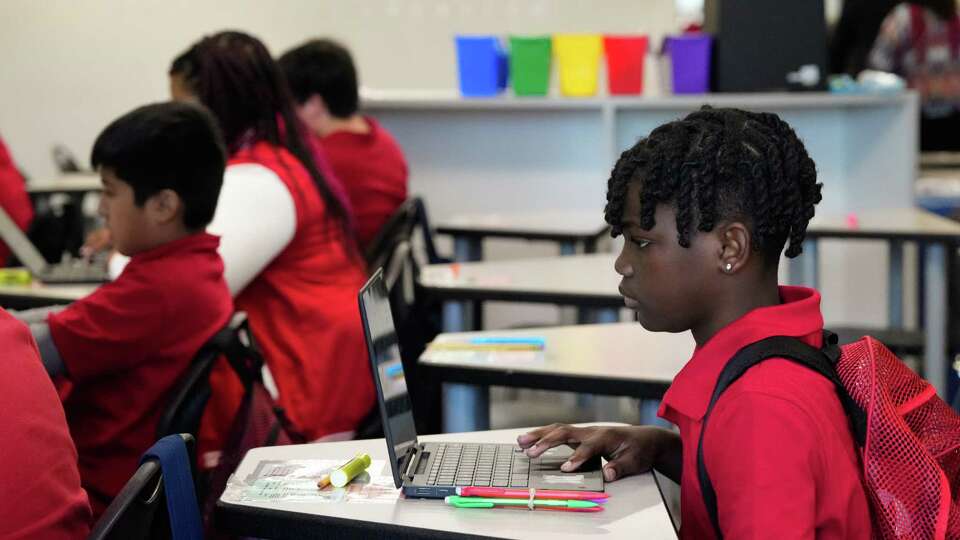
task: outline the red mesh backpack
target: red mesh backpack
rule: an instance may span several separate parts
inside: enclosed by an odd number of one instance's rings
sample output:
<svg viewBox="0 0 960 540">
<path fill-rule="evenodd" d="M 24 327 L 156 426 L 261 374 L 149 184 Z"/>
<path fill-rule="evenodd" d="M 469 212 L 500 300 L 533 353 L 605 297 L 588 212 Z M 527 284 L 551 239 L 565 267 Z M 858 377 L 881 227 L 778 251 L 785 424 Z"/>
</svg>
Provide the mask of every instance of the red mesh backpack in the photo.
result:
<svg viewBox="0 0 960 540">
<path fill-rule="evenodd" d="M 850 420 L 854 439 L 859 448 L 864 482 L 872 510 L 874 537 L 884 539 L 960 539 L 960 415 L 936 395 L 935 389 L 912 371 L 881 343 L 870 336 L 840 347 L 834 334 L 824 331 L 824 348 L 819 350 L 791 337 L 775 336 L 744 347 L 726 364 L 719 378 L 706 413 L 698 447 L 698 474 L 705 503 L 718 538 L 722 538 L 717 512 L 717 499 L 703 460 L 702 442 L 710 412 L 722 392 L 752 366 L 769 358 L 785 358 L 815 370 L 834 382 L 841 402 Z"/>
</svg>

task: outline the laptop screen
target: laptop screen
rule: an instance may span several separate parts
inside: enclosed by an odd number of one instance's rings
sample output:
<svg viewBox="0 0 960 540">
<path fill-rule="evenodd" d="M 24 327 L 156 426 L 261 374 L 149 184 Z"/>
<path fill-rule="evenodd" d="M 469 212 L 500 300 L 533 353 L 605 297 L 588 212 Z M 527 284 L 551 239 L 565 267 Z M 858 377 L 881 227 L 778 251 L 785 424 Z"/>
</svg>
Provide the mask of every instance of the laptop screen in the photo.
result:
<svg viewBox="0 0 960 540">
<path fill-rule="evenodd" d="M 0 237 L 9 247 L 19 260 L 34 274 L 42 273 L 47 266 L 47 262 L 26 236 L 19 228 L 3 208 L 0 208 Z M 0 261 L 0 263 L 5 263 L 5 261 Z"/>
<path fill-rule="evenodd" d="M 408 393 L 387 291 L 382 278 L 382 269 L 378 269 L 359 292 L 359 306 L 364 328 L 371 368 L 374 378 L 384 431 L 392 466 L 396 487 L 401 487 L 403 462 L 409 448 L 418 443 L 411 401 Z"/>
</svg>

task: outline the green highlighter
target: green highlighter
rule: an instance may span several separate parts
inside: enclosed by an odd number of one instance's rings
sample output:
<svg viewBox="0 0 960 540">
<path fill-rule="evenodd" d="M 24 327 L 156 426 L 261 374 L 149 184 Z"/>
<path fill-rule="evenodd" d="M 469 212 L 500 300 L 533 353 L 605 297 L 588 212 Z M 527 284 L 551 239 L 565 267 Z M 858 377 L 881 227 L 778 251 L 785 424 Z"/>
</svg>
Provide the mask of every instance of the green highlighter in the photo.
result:
<svg viewBox="0 0 960 540">
<path fill-rule="evenodd" d="M 490 498 L 455 496 L 448 496 L 444 499 L 446 504 L 460 508 L 492 508 L 496 506 L 509 506 L 530 507 L 530 501 L 526 499 Z M 581 500 L 552 500 L 534 499 L 532 503 L 534 507 L 547 507 L 571 509 L 590 509 L 602 506 L 596 502 Z"/>
</svg>

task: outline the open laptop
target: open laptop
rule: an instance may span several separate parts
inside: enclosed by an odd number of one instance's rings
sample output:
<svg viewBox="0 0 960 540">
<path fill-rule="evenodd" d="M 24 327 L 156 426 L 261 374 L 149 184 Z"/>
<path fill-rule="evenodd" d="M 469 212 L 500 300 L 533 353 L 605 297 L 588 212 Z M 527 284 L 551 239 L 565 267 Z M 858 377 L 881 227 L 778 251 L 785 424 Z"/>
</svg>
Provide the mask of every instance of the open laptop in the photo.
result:
<svg viewBox="0 0 960 540">
<path fill-rule="evenodd" d="M 551 489 L 586 491 L 603 491 L 604 485 L 599 457 L 586 463 L 575 473 L 563 473 L 558 469 L 574 451 L 565 444 L 547 451 L 538 458 L 530 459 L 515 444 L 440 442 L 418 442 L 412 405 L 407 389 L 387 291 L 382 276 L 382 269 L 378 269 L 359 292 L 359 306 L 395 485 L 408 497 L 439 498 L 456 494 L 456 487 L 468 486 Z"/>
<path fill-rule="evenodd" d="M 34 277 L 45 283 L 98 283 L 107 281 L 109 277 L 105 264 L 95 264 L 79 259 L 57 264 L 50 264 L 30 241 L 2 207 L 0 207 L 0 237 L 18 259 L 24 264 Z"/>
</svg>

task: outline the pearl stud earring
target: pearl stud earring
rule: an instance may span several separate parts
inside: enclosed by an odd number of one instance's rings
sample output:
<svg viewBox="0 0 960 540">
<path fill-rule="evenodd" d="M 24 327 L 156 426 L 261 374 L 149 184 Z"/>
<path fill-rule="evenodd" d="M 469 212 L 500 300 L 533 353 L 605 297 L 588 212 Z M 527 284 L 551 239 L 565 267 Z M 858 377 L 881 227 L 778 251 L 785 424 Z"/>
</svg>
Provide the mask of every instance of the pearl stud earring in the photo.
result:
<svg viewBox="0 0 960 540">
<path fill-rule="evenodd" d="M 730 273 L 732 271 L 733 267 L 732 263 L 726 263 L 724 266 L 724 270 L 726 273 Z"/>
</svg>

